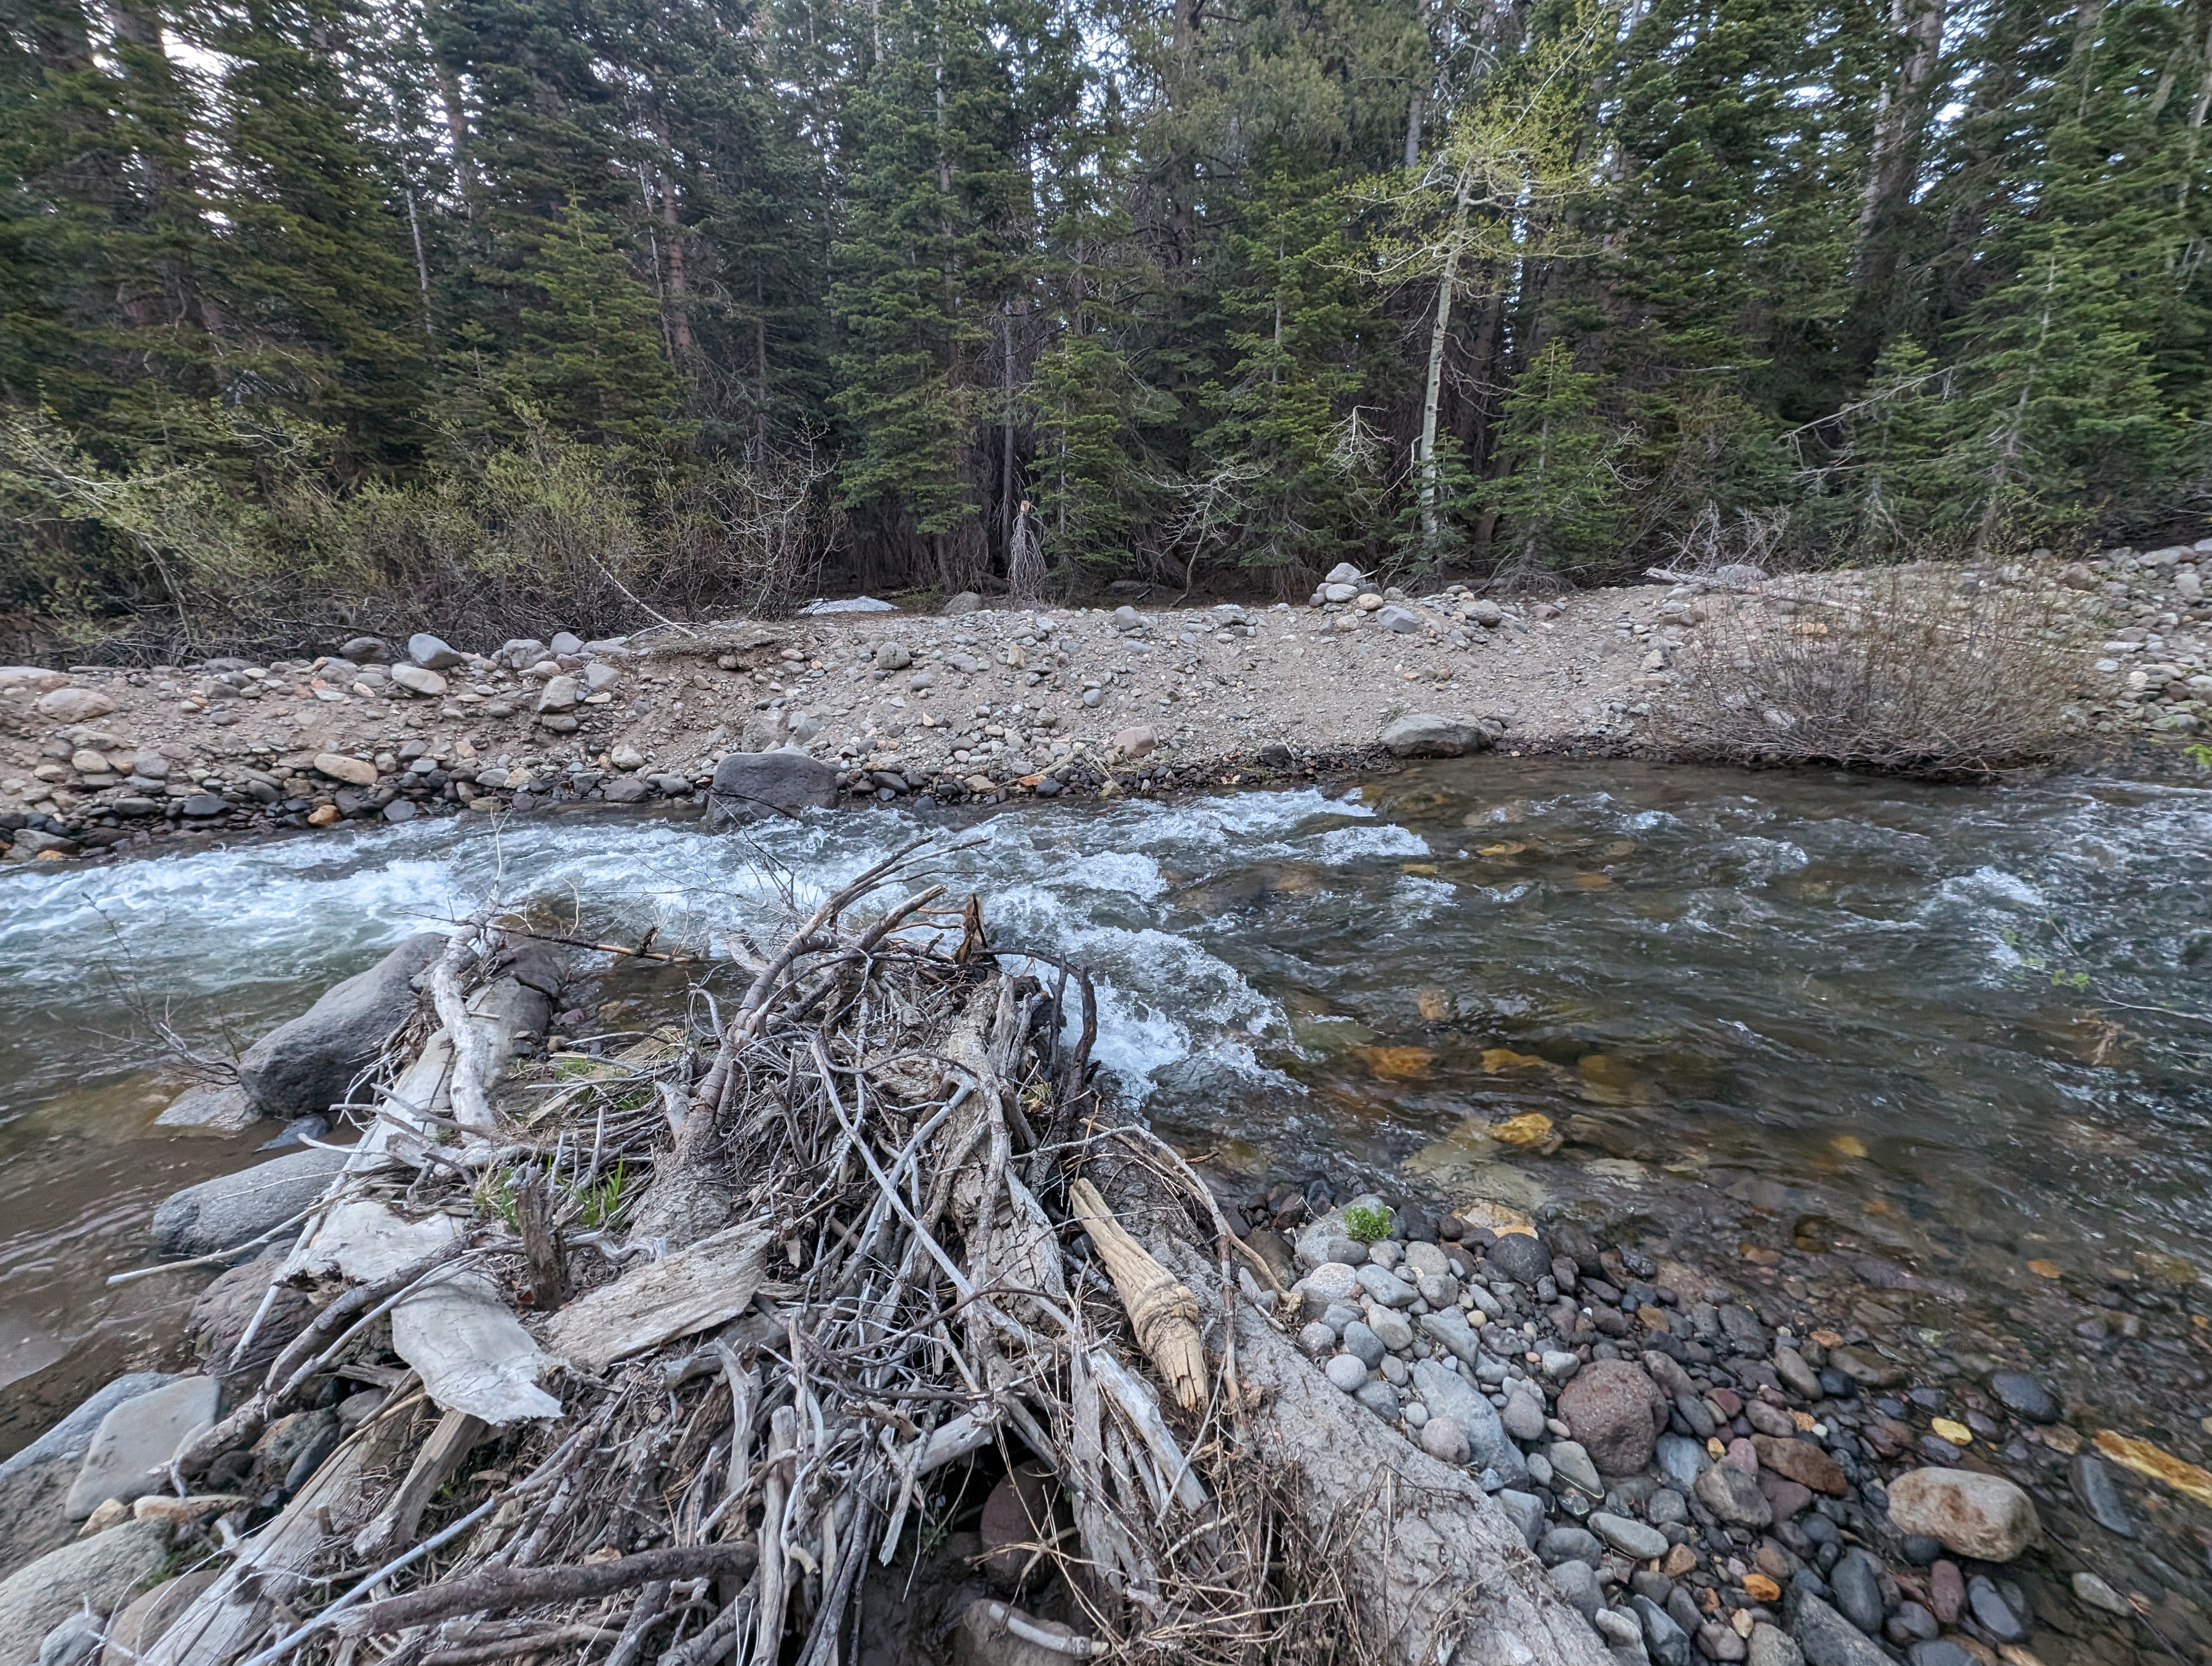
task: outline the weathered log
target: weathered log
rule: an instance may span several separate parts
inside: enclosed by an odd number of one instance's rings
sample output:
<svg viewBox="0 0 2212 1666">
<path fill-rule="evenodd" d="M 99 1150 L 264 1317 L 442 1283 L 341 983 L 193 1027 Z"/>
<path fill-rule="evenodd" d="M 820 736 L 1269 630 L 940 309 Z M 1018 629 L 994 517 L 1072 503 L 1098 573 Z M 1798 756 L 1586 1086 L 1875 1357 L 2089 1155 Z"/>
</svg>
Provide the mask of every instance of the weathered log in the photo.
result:
<svg viewBox="0 0 2212 1666">
<path fill-rule="evenodd" d="M 652 1550 L 607 1561 L 542 1567 L 488 1570 L 368 1603 L 343 1618 L 337 1627 L 342 1634 L 356 1636 L 398 1631 L 463 1614 L 484 1615 L 545 1602 L 592 1600 L 657 1581 L 749 1574 L 757 1560 L 754 1545 L 725 1541 L 713 1544 Z"/>
</svg>

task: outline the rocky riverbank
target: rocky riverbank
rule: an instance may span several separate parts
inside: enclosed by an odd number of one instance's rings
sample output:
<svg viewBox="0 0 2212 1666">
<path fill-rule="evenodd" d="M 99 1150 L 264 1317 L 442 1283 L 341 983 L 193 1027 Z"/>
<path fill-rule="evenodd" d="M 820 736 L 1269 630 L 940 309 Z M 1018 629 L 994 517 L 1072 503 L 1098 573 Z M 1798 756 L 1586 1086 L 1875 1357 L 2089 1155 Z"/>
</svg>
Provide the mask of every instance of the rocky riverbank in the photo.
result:
<svg viewBox="0 0 2212 1666">
<path fill-rule="evenodd" d="M 1645 1225 L 1618 1243 L 1565 1220 L 1543 1226 L 1496 1203 L 1438 1218 L 1410 1201 L 1394 1211 L 1372 1194 L 1332 1207 L 1326 1182 L 1276 1185 L 1241 1200 L 1250 1239 L 1294 1284 L 1298 1342 L 1337 1389 L 1433 1455 L 1480 1472 L 1564 1592 L 1624 1660 L 1752 1662 L 1752 1666 L 2106 1666 L 2137 1658 L 2212 1659 L 2212 1611 L 2202 1600 L 2212 1553 L 2212 1476 L 2066 1402 L 2033 1363 L 1952 1358 L 1943 1333 L 1870 1302 L 1856 1313 L 1826 1308 L 1782 1255 L 1746 1243 L 1739 1257 Z M 1939 1288 L 1893 1266 L 1885 1298 L 1907 1309 L 1918 1291 L 1950 1312 Z"/>
<path fill-rule="evenodd" d="M 1709 611 L 1705 585 L 1647 586 L 1503 605 L 1456 587 L 1414 597 L 1340 573 L 1306 606 L 1200 610 L 991 608 L 962 597 L 942 616 L 842 612 L 588 640 L 572 635 L 458 648 L 432 636 L 351 640 L 313 660 L 149 667 L 0 668 L 0 824 L 13 858 L 55 860 L 181 834 L 295 829 L 586 803 L 697 805 L 730 753 L 785 751 L 819 767 L 787 765 L 781 793 L 804 801 L 927 800 L 939 805 L 1103 795 L 1310 775 L 1467 750 L 1624 751 L 1640 747 Z M 2080 728 L 2107 747 L 2151 736 L 2177 745 L 2204 725 L 2212 618 L 2191 547 L 2019 569 L 2083 624 Z M 1823 581 L 1751 577 L 1779 623 Z"/>
</svg>

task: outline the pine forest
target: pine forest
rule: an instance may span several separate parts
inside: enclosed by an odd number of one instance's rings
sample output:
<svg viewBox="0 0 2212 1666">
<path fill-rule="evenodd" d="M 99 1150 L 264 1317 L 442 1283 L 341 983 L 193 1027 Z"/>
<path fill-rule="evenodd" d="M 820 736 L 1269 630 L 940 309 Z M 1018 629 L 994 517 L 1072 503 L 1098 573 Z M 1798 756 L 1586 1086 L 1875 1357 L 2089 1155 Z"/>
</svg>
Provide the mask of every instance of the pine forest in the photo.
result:
<svg viewBox="0 0 2212 1666">
<path fill-rule="evenodd" d="M 2212 361 L 2212 0 L 5 0 L 0 102 L 0 605 L 77 638 L 167 647 L 178 625 L 272 646 L 407 598 L 414 617 L 542 628 L 558 609 L 605 628 L 674 607 L 774 609 L 825 591 L 1102 593 L 1116 580 L 1297 600 L 1334 564 L 1510 590 L 1603 582 L 1671 561 L 1873 562 L 2061 545 L 2202 514 Z"/>
</svg>

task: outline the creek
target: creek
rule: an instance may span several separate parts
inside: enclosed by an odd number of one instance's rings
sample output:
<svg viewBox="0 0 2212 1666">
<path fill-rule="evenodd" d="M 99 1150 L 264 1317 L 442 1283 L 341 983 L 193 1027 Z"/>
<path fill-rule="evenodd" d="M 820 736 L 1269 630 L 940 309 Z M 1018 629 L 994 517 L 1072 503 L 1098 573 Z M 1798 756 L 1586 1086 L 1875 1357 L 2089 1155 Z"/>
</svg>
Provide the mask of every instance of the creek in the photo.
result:
<svg viewBox="0 0 2212 1666">
<path fill-rule="evenodd" d="M 1477 1197 L 1741 1258 L 1874 1328 L 1930 1298 L 1948 1332 L 1932 1340 L 1968 1378 L 2023 1352 L 2087 1415 L 2203 1462 L 2212 1430 L 2203 1362 L 2212 1210 L 2212 879 L 2204 793 L 2083 779 L 1996 789 L 1489 757 L 1423 766 L 1340 791 L 1269 790 L 1082 808 L 1037 806 L 943 826 L 958 842 L 940 864 L 955 898 L 980 891 L 994 944 L 1054 952 L 1097 971 L 1103 1060 L 1158 1127 L 1242 1189 L 1323 1177 L 1340 1198 L 1367 1187 L 1444 1207 Z M 150 1118 L 185 1084 L 161 1032 L 210 1054 L 231 1053 L 407 934 L 500 900 L 593 939 L 684 940 L 713 953 L 925 829 L 912 812 L 886 807 L 708 837 L 690 823 L 599 811 L 448 821 L 209 849 L 86 869 L 21 865 L 0 878 L 0 1450 L 11 1450 L 106 1375 L 175 1359 L 179 1308 L 206 1274 L 168 1274 L 111 1290 L 105 1277 L 147 1260 L 146 1220 L 168 1190 L 250 1160 L 258 1140 L 171 1134 Z M 605 975 L 590 1030 L 639 1028 L 678 995 L 672 980 Z"/>
</svg>

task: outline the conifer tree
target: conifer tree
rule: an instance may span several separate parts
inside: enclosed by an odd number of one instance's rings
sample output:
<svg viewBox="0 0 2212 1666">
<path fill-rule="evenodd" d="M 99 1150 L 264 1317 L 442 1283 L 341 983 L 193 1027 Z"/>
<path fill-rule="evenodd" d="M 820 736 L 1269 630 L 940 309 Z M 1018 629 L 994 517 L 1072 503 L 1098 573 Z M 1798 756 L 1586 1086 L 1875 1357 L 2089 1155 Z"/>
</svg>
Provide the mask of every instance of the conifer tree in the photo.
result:
<svg viewBox="0 0 2212 1666">
<path fill-rule="evenodd" d="M 533 297 L 520 307 L 521 350 L 506 367 L 507 385 L 559 429 L 599 442 L 664 451 L 688 435 L 679 380 L 667 359 L 653 295 L 634 273 L 621 247 L 617 226 L 610 218 L 572 200 L 532 250 L 520 276 Z"/>
</svg>

